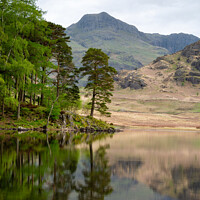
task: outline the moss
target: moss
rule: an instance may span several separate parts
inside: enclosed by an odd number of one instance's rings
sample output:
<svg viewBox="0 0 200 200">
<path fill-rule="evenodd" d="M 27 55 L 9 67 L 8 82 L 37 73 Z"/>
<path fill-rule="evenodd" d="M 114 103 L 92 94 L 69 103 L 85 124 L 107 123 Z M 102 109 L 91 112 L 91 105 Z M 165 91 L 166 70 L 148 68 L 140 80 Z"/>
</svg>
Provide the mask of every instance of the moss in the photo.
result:
<svg viewBox="0 0 200 200">
<path fill-rule="evenodd" d="M 32 129 L 37 128 L 41 128 L 46 125 L 47 121 L 47 118 L 40 118 L 39 119 L 38 114 L 45 113 L 45 108 L 41 107 L 34 108 L 34 112 L 29 108 L 23 108 L 24 111 L 24 116 L 22 116 L 20 120 L 15 120 L 11 118 L 7 118 L 3 120 L 0 121 L 0 128 L 8 128 L 6 129 L 12 128 L 16 128 L 20 127 Z M 82 116 L 77 114 L 71 113 L 67 113 L 66 116 L 66 120 L 67 124 L 66 127 L 70 127 L 74 128 L 75 127 L 79 129 L 81 128 L 85 128 L 89 127 L 94 129 L 95 130 L 104 130 L 108 129 L 113 126 L 101 120 L 96 119 L 90 116 Z M 61 119 L 57 120 L 54 120 L 50 121 L 48 128 L 53 129 L 58 129 L 61 127 L 62 121 Z M 28 118 L 25 114 L 25 112 L 29 113 Z M 69 121 L 68 117 L 69 118 L 71 119 Z"/>
</svg>

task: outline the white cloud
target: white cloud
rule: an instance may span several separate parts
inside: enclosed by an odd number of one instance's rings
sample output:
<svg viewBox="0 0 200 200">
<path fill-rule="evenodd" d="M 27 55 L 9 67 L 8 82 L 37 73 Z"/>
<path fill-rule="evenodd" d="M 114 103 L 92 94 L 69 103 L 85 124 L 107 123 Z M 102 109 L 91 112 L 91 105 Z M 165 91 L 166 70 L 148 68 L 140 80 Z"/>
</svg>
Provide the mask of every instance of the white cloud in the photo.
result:
<svg viewBox="0 0 200 200">
<path fill-rule="evenodd" d="M 44 10 L 48 11 L 45 17 L 48 20 L 62 25 L 67 27 L 73 23 L 76 23 L 84 14 L 97 13 L 104 11 L 107 12 L 114 17 L 119 19 L 123 21 L 136 26 L 140 31 L 147 32 L 157 32 L 163 34 L 168 34 L 178 32 L 183 32 L 187 33 L 194 34 L 200 37 L 200 28 L 199 24 L 200 14 L 200 0 L 194 0 L 193 1 L 187 0 L 116 0 L 56 0 L 38 0 L 38 5 Z"/>
</svg>

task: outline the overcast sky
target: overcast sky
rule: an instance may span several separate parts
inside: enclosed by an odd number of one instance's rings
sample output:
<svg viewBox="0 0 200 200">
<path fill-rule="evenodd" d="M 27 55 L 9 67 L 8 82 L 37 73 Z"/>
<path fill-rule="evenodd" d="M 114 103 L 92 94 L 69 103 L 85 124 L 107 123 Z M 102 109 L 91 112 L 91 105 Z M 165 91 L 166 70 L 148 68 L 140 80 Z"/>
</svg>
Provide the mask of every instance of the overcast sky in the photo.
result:
<svg viewBox="0 0 200 200">
<path fill-rule="evenodd" d="M 37 4 L 43 11 L 47 11 L 47 14 L 45 14 L 45 19 L 61 25 L 67 27 L 74 23 L 78 22 L 84 14 L 91 14 L 103 12 L 106 12 L 112 16 L 123 21 L 127 23 L 135 26 L 141 31 L 147 33 L 158 33 L 163 34 L 178 33 L 182 32 L 196 35 L 196 36 L 200 37 L 200 0 L 38 0 Z"/>
</svg>

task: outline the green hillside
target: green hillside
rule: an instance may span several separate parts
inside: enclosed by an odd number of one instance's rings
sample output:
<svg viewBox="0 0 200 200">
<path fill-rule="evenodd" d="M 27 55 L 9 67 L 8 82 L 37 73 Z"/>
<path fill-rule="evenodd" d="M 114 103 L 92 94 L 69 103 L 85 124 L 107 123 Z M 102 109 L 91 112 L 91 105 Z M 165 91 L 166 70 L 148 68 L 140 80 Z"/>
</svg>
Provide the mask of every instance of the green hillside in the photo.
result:
<svg viewBox="0 0 200 200">
<path fill-rule="evenodd" d="M 72 25 L 66 29 L 66 33 L 71 37 L 71 45 L 74 57 L 74 61 L 77 66 L 80 66 L 80 62 L 82 57 L 87 49 L 91 47 L 96 48 L 100 48 L 106 53 L 110 56 L 110 65 L 114 67 L 118 70 L 125 69 L 131 69 L 138 68 L 151 62 L 156 58 L 163 55 L 171 53 L 171 47 L 167 48 L 164 47 L 166 36 L 164 41 L 161 34 L 157 39 L 155 34 L 146 34 L 139 31 L 135 26 L 129 25 L 103 12 L 104 13 L 87 15 L 83 16 L 81 20 L 77 23 Z M 186 43 L 190 43 L 194 42 L 198 40 L 198 38 L 194 36 L 190 36 L 187 40 L 182 40 Z M 168 46 L 172 43 L 171 41 Z"/>
</svg>

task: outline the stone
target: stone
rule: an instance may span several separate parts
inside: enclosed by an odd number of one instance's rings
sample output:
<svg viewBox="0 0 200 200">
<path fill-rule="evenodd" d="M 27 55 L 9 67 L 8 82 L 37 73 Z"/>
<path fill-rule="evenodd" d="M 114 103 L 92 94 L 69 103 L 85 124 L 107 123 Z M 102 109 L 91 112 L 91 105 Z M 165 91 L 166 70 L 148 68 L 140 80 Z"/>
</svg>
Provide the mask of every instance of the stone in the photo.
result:
<svg viewBox="0 0 200 200">
<path fill-rule="evenodd" d="M 192 83 L 193 84 L 199 84 L 200 82 L 200 77 L 186 77 L 186 80 Z"/>
</svg>

